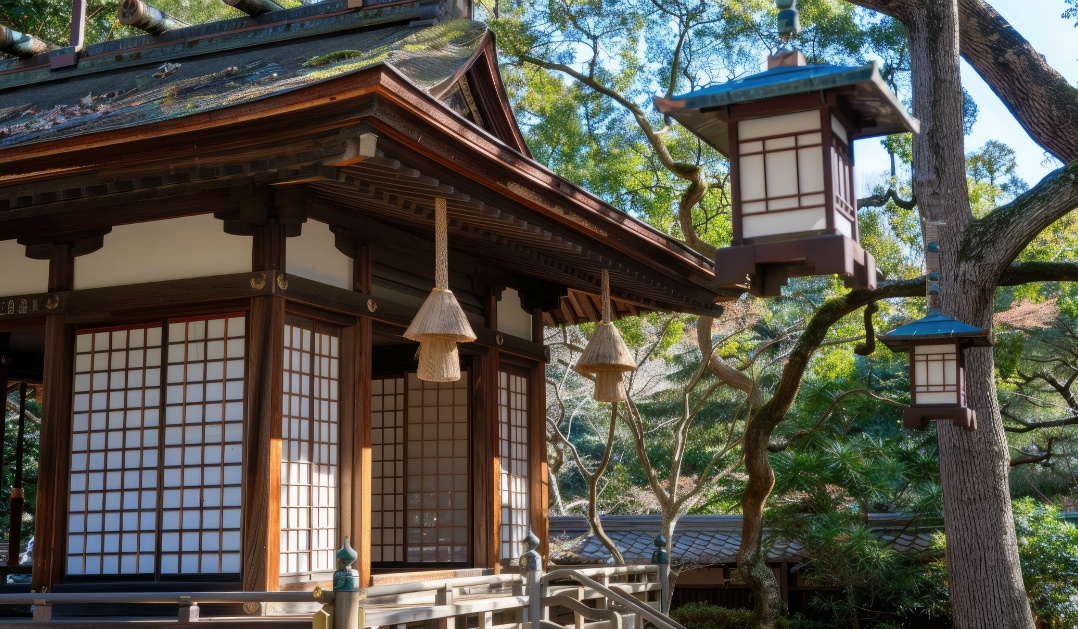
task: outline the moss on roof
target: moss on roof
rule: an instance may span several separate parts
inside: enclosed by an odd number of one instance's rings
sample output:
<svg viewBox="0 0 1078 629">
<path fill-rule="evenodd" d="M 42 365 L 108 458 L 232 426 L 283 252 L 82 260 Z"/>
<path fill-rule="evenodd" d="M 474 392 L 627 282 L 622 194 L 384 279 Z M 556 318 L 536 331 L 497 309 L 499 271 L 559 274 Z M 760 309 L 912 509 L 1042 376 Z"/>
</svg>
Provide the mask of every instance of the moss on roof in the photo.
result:
<svg viewBox="0 0 1078 629">
<path fill-rule="evenodd" d="M 456 74 L 471 57 L 487 31 L 485 25 L 467 20 L 455 20 L 433 26 L 397 25 L 340 32 L 334 34 L 259 45 L 150 65 L 124 65 L 111 70 L 0 91 L 0 148 L 154 123 L 252 102 L 302 88 L 384 63 L 392 66 L 427 91 Z"/>
</svg>

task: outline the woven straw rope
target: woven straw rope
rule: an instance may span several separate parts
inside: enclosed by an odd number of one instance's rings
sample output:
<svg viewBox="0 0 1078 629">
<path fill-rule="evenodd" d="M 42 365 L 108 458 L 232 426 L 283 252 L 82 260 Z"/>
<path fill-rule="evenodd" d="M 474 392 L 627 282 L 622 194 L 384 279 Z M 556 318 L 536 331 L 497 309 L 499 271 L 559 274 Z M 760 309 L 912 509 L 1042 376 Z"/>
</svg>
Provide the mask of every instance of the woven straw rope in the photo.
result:
<svg viewBox="0 0 1078 629">
<path fill-rule="evenodd" d="M 607 269 L 602 270 L 601 290 L 602 312 L 602 323 L 608 323 L 611 321 L 611 313 L 609 275 Z"/>
<path fill-rule="evenodd" d="M 435 281 L 435 290 L 449 290 L 448 275 L 448 255 L 447 232 L 447 203 L 445 198 L 435 198 L 435 254 L 436 258 Z"/>
</svg>

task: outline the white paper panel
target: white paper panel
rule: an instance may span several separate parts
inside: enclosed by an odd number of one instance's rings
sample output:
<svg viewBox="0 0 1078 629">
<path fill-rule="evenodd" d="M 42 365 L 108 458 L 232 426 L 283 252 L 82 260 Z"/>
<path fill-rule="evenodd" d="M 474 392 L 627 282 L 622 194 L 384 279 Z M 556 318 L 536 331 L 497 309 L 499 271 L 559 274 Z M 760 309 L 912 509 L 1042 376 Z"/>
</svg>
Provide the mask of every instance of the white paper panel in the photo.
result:
<svg viewBox="0 0 1078 629">
<path fill-rule="evenodd" d="M 757 214 L 743 217 L 742 226 L 742 238 L 752 238 L 764 236 L 825 229 L 826 225 L 826 219 L 823 207 L 817 208 L 762 214 Z"/>
<path fill-rule="evenodd" d="M 765 153 L 767 194 L 769 198 L 779 196 L 793 195 L 798 193 L 797 158 L 796 151 L 792 150 L 780 151 Z"/>
<path fill-rule="evenodd" d="M 832 132 L 838 137 L 842 139 L 843 143 L 849 145 L 849 137 L 846 129 L 836 117 L 832 114 L 831 118 Z"/>
<path fill-rule="evenodd" d="M 794 134 L 801 132 L 818 130 L 820 126 L 820 112 L 816 110 L 800 112 L 737 122 L 738 136 L 739 141 L 779 135 Z"/>
<path fill-rule="evenodd" d="M 19 244 L 14 240 L 2 240 L 0 244 L 0 296 L 10 296 L 26 294 L 45 293 L 48 287 L 49 262 L 45 260 L 33 260 L 25 256 L 25 247 Z"/>
<path fill-rule="evenodd" d="M 940 354 L 956 354 L 956 348 L 955 344 L 946 344 L 916 345 L 913 347 L 915 355 Z"/>
<path fill-rule="evenodd" d="M 739 176 L 741 201 L 761 199 L 765 197 L 764 178 L 764 158 L 763 154 L 758 154 L 739 158 L 740 172 Z"/>
<path fill-rule="evenodd" d="M 352 290 L 353 260 L 335 248 L 335 237 L 327 224 L 314 220 L 308 220 L 302 227 L 301 236 L 286 239 L 286 272 L 347 290 Z"/>
<path fill-rule="evenodd" d="M 820 147 L 798 149 L 798 176 L 800 193 L 815 193 L 824 191 L 824 182 L 823 165 L 824 153 Z"/>
<path fill-rule="evenodd" d="M 115 227 L 104 238 L 104 247 L 96 252 L 75 258 L 74 289 L 83 289 L 246 272 L 251 270 L 252 237 L 227 235 L 223 230 L 223 223 L 211 215 L 198 215 Z"/>
<path fill-rule="evenodd" d="M 914 396 L 915 404 L 958 404 L 957 392 L 916 392 Z"/>
<path fill-rule="evenodd" d="M 503 291 L 497 307 L 497 327 L 499 332 L 529 340 L 533 340 L 532 335 L 532 316 L 522 308 L 518 292 L 511 288 L 507 288 Z"/>
</svg>

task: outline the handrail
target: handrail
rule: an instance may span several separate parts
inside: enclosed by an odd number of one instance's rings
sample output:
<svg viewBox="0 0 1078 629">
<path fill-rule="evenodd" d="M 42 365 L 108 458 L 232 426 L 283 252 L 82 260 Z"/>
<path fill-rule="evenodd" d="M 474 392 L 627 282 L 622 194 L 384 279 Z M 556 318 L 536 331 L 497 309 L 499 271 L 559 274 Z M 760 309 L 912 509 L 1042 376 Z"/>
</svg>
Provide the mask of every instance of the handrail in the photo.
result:
<svg viewBox="0 0 1078 629">
<path fill-rule="evenodd" d="M 516 584 L 522 582 L 523 577 L 518 574 L 503 574 L 475 577 L 462 577 L 451 579 L 431 580 L 407 583 L 372 586 L 365 590 L 367 598 L 405 594 L 419 592 L 440 590 L 448 586 L 454 588 L 487 585 Z"/>
<path fill-rule="evenodd" d="M 568 569 L 562 569 L 543 574 L 540 582 L 547 583 L 553 580 L 568 578 L 581 584 L 586 585 L 602 593 L 609 599 L 616 602 L 624 607 L 637 613 L 662 629 L 686 629 L 682 625 L 642 604 L 634 598 L 627 596 L 600 583 L 576 570 Z"/>
<path fill-rule="evenodd" d="M 0 605 L 25 605 L 34 604 L 57 605 L 113 604 L 205 604 L 262 602 L 282 602 L 287 603 L 304 602 L 327 603 L 332 602 L 334 592 L 329 591 L 315 590 L 314 591 L 270 592 L 199 592 L 99 593 L 0 593 Z"/>
</svg>

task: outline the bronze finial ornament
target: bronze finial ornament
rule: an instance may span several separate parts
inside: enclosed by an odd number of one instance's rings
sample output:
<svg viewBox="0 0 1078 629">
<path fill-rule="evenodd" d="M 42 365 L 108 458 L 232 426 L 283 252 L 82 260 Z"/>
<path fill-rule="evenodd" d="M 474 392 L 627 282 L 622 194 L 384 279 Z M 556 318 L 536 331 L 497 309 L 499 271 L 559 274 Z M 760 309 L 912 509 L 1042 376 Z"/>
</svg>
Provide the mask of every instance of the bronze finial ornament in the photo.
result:
<svg viewBox="0 0 1078 629">
<path fill-rule="evenodd" d="M 792 37 L 800 33 L 801 29 L 796 0 L 777 0 L 777 5 L 780 10 L 777 17 L 777 25 L 780 38 L 784 43 L 788 43 Z"/>
</svg>

